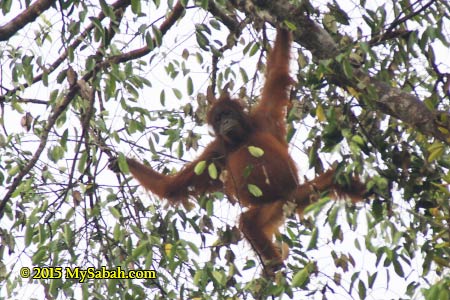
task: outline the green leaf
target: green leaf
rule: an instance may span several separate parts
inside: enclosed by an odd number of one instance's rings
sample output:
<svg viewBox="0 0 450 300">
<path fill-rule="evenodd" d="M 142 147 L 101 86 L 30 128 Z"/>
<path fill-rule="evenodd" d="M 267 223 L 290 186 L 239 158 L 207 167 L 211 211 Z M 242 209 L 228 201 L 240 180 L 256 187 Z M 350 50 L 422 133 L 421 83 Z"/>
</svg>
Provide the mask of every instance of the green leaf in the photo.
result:
<svg viewBox="0 0 450 300">
<path fill-rule="evenodd" d="M 208 167 L 208 173 L 211 178 L 215 180 L 216 179 L 218 178 L 218 172 L 216 167 L 214 163 L 210 163 Z"/>
<path fill-rule="evenodd" d="M 247 74 L 247 73 L 244 68 L 239 68 L 240 73 L 243 81 L 245 83 L 249 82 L 249 78 Z"/>
<path fill-rule="evenodd" d="M 254 146 L 250 146 L 249 145 L 248 150 L 252 156 L 256 157 L 256 158 L 260 157 L 264 155 L 264 150 L 261 148 Z"/>
<path fill-rule="evenodd" d="M 253 56 L 258 52 L 260 48 L 259 43 L 254 43 L 250 50 L 249 55 L 251 57 Z"/>
<path fill-rule="evenodd" d="M 122 215 L 118 209 L 112 206 L 108 208 L 110 209 L 109 210 L 112 215 L 117 219 L 119 220 L 122 216 Z"/>
<path fill-rule="evenodd" d="M 174 94 L 177 98 L 178 99 L 182 99 L 182 95 L 181 91 L 176 88 L 172 88 L 172 90 Z"/>
<path fill-rule="evenodd" d="M 359 135 L 355 135 L 353 136 L 352 137 L 352 141 L 359 145 L 360 146 L 365 146 L 365 142 L 363 138 Z"/>
<path fill-rule="evenodd" d="M 372 290 L 373 287 L 378 274 L 376 271 L 374 274 L 368 276 L 368 280 L 369 288 L 371 288 Z"/>
<path fill-rule="evenodd" d="M 196 255 L 200 255 L 200 252 L 196 244 L 192 242 L 186 241 L 187 244 L 190 248 Z"/>
<path fill-rule="evenodd" d="M 381 221 L 383 217 L 383 209 L 382 202 L 379 200 L 374 200 L 372 204 L 372 213 L 374 217 L 377 221 Z"/>
<path fill-rule="evenodd" d="M 136 247 L 132 250 L 132 257 L 135 259 L 144 256 L 148 251 L 151 247 L 147 247 L 148 245 L 148 241 L 143 241 L 145 242 L 142 242 Z"/>
<path fill-rule="evenodd" d="M 203 274 L 203 270 L 199 269 L 197 269 L 193 278 L 193 283 L 195 286 L 199 286 L 199 284 L 201 281 L 202 276 Z"/>
<path fill-rule="evenodd" d="M 165 106 L 165 101 L 166 97 L 165 94 L 165 90 L 162 90 L 160 94 L 160 101 L 161 105 Z"/>
<path fill-rule="evenodd" d="M 5 0 L 1 2 L 1 6 L 3 14 L 4 15 L 8 14 L 10 11 L 13 0 Z"/>
<path fill-rule="evenodd" d="M 51 161 L 56 163 L 57 162 L 64 157 L 64 154 L 65 152 L 63 148 L 59 146 L 55 146 L 48 150 L 47 156 Z"/>
<path fill-rule="evenodd" d="M 323 122 L 327 119 L 326 118 L 323 107 L 321 106 L 323 105 L 318 104 L 316 108 L 316 115 L 317 119 L 321 122 Z"/>
<path fill-rule="evenodd" d="M 64 239 L 67 245 L 69 245 L 73 244 L 74 239 L 74 235 L 73 231 L 68 223 L 66 223 L 65 225 L 64 223 L 64 228 L 63 233 L 64 231 Z"/>
<path fill-rule="evenodd" d="M 432 162 L 437 159 L 441 157 L 444 152 L 445 147 L 444 146 L 442 143 L 436 142 L 426 149 L 430 152 L 430 153 L 427 160 L 429 161 L 427 162 Z"/>
<path fill-rule="evenodd" d="M 18 165 L 14 165 L 13 167 L 8 170 L 8 174 L 11 178 L 12 177 L 19 173 L 20 169 L 20 166 Z"/>
<path fill-rule="evenodd" d="M 315 202 L 314 202 L 309 205 L 304 209 L 303 213 L 306 214 L 313 211 L 317 213 L 317 212 L 321 211 L 324 206 L 331 201 L 329 197 L 324 197 Z"/>
<path fill-rule="evenodd" d="M 262 190 L 257 186 L 253 184 L 248 184 L 248 189 L 251 194 L 256 197 L 261 197 L 263 194 Z"/>
<path fill-rule="evenodd" d="M 224 273 L 219 271 L 212 271 L 213 278 L 217 281 L 216 282 L 223 286 L 226 281 L 226 277 Z"/>
<path fill-rule="evenodd" d="M 205 9 L 206 11 L 208 8 L 209 4 L 209 0 L 201 0 L 200 3 L 201 8 Z"/>
<path fill-rule="evenodd" d="M 193 87 L 193 82 L 191 77 L 188 77 L 187 82 L 187 92 L 189 96 L 193 94 L 194 86 Z"/>
<path fill-rule="evenodd" d="M 114 14 L 113 13 L 112 7 L 107 4 L 105 0 L 100 0 L 102 1 L 99 1 L 102 11 L 106 16 L 110 17 Z"/>
<path fill-rule="evenodd" d="M 308 267 L 306 267 L 296 273 L 293 277 L 292 282 L 292 287 L 295 288 L 304 288 L 308 282 L 310 273 L 309 275 Z"/>
<path fill-rule="evenodd" d="M 81 156 L 78 162 L 78 171 L 81 173 L 83 173 L 85 169 L 86 164 L 88 157 L 86 150 L 85 152 L 82 152 Z"/>
<path fill-rule="evenodd" d="M 137 15 L 141 13 L 141 0 L 131 0 L 131 4 L 132 12 Z"/>
<path fill-rule="evenodd" d="M 152 26 L 153 35 L 154 37 L 154 41 L 156 42 L 156 46 L 160 46 L 162 42 L 162 34 L 158 27 L 154 26 Z"/>
<path fill-rule="evenodd" d="M 347 78 L 352 78 L 353 76 L 353 69 L 348 59 L 344 59 L 343 62 L 343 69 L 344 73 Z"/>
<path fill-rule="evenodd" d="M 217 30 L 220 30 L 221 29 L 221 25 L 220 24 L 217 20 L 213 19 L 211 19 L 209 23 L 210 23 L 211 27 Z"/>
<path fill-rule="evenodd" d="M 45 225 L 41 224 L 39 224 L 38 232 L 39 234 L 39 243 L 42 244 L 46 243 L 47 237 L 47 232 L 45 228 Z"/>
<path fill-rule="evenodd" d="M 250 175 L 254 167 L 254 166 L 250 164 L 251 165 L 247 165 L 244 170 L 243 175 L 244 178 L 248 178 Z"/>
<path fill-rule="evenodd" d="M 332 227 L 336 226 L 336 222 L 338 213 L 340 209 L 340 206 L 338 205 L 334 205 L 332 208 L 330 213 L 328 213 L 328 215 L 327 219 L 331 227 Z"/>
<path fill-rule="evenodd" d="M 402 267 L 398 260 L 395 259 L 393 262 L 394 269 L 398 276 L 402 277 L 402 279 L 405 275 Z"/>
<path fill-rule="evenodd" d="M 194 169 L 194 173 L 197 175 L 201 175 L 204 171 L 206 168 L 206 160 L 205 162 L 204 160 L 199 162 L 195 165 Z"/>
<path fill-rule="evenodd" d="M 123 172 L 127 174 L 129 173 L 129 168 L 126 159 L 125 155 L 123 153 L 119 153 L 118 160 L 119 169 Z"/>
<path fill-rule="evenodd" d="M 288 28 L 289 29 L 292 31 L 295 31 L 297 28 L 295 24 L 286 20 L 284 20 L 284 23 Z"/>
<path fill-rule="evenodd" d="M 31 243 L 34 233 L 34 226 L 30 223 L 32 222 L 27 222 L 25 232 L 25 246 L 28 247 Z"/>
<path fill-rule="evenodd" d="M 358 292 L 360 299 L 366 299 L 367 291 L 365 285 L 363 281 L 359 280 L 358 285 Z"/>
<path fill-rule="evenodd" d="M 47 255 L 48 249 L 45 247 L 40 247 L 38 251 L 33 255 L 32 260 L 32 264 L 35 265 L 42 265 L 45 257 Z"/>
<path fill-rule="evenodd" d="M 333 4 L 329 4 L 327 5 L 329 9 L 331 14 L 334 16 L 336 21 L 342 24 L 346 25 L 350 25 L 349 21 L 350 19 L 346 12 L 337 5 L 336 2 Z"/>
<path fill-rule="evenodd" d="M 184 60 L 187 60 L 188 59 L 190 54 L 188 49 L 184 49 L 182 52 L 182 56 Z"/>
<path fill-rule="evenodd" d="M 154 43 L 153 39 L 150 33 L 148 31 L 145 36 L 145 40 L 148 48 L 150 49 L 148 50 L 153 50 L 155 46 Z"/>
<path fill-rule="evenodd" d="M 317 249 L 318 234 L 318 230 L 319 229 L 315 228 L 314 229 L 312 232 L 311 238 L 307 248 L 307 250 L 316 249 Z"/>
<path fill-rule="evenodd" d="M 196 39 L 199 46 L 202 50 L 209 51 L 209 41 L 207 37 L 201 31 L 197 30 L 196 33 Z"/>
<path fill-rule="evenodd" d="M 181 141 L 178 143 L 177 152 L 177 157 L 180 158 L 183 156 L 184 150 L 183 143 Z"/>
<path fill-rule="evenodd" d="M 337 25 L 336 20 L 334 16 L 330 14 L 325 14 L 323 18 L 323 24 L 328 31 L 332 33 L 337 33 Z"/>
</svg>

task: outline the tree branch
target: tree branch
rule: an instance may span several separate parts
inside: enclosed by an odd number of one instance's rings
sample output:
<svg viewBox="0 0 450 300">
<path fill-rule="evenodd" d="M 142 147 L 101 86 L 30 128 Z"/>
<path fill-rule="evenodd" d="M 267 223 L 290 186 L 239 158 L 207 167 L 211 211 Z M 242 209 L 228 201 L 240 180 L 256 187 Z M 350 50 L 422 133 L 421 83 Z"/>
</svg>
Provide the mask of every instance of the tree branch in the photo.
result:
<svg viewBox="0 0 450 300">
<path fill-rule="evenodd" d="M 48 119 L 45 127 L 42 132 L 39 145 L 33 156 L 28 162 L 25 166 L 14 179 L 12 183 L 8 188 L 6 193 L 0 203 L 0 220 L 3 216 L 5 207 L 7 203 L 12 196 L 14 192 L 20 184 L 25 176 L 26 176 L 35 165 L 40 157 L 46 146 L 50 132 L 60 115 L 62 114 L 79 91 L 79 86 L 76 84 L 71 84 L 69 89 L 62 102 L 55 106 L 52 113 Z"/>
<path fill-rule="evenodd" d="M 140 58 L 150 53 L 153 50 L 147 46 L 130 51 L 129 52 L 114 56 L 112 56 L 103 62 L 100 63 L 100 66 L 103 67 L 128 61 Z M 183 6 L 179 0 L 174 7 L 171 13 L 161 25 L 159 29 L 163 37 L 167 32 L 183 14 L 185 10 L 184 6 Z M 152 43 L 156 44 L 155 38 Z"/>
<path fill-rule="evenodd" d="M 222 21 L 222 22 L 230 31 L 231 32 L 235 32 L 239 30 L 241 30 L 240 27 L 240 22 L 235 18 L 226 13 L 228 12 L 227 11 L 221 8 L 213 1 L 209 1 L 208 4 L 208 11 L 213 15 Z"/>
<path fill-rule="evenodd" d="M 23 179 L 35 165 L 46 146 L 49 134 L 59 116 L 63 113 L 75 96 L 79 93 L 80 89 L 79 85 L 68 77 L 70 86 L 69 90 L 61 103 L 53 109 L 53 111 L 47 122 L 47 124 L 42 133 L 39 146 L 33 156 L 14 179 L 0 203 L 0 219 L 3 217 L 5 206 Z M 129 52 L 125 56 L 120 55 L 112 58 L 103 63 L 99 63 L 93 71 L 86 73 L 81 80 L 88 81 L 97 70 L 106 65 L 110 65 L 112 63 L 118 63 L 141 57 L 147 54 L 152 50 L 147 47 L 146 47 Z M 172 12 L 160 26 L 160 30 L 163 35 L 171 28 L 184 12 L 184 8 L 180 0 L 174 7 Z M 124 2 L 129 2 L 129 0 L 125 0 Z"/>
<path fill-rule="evenodd" d="M 432 136 L 450 145 L 450 115 L 448 112 L 434 111 L 430 111 L 419 98 L 409 93 L 397 88 L 392 87 L 384 82 L 372 77 L 360 68 L 353 68 L 353 78 L 347 78 L 344 76 L 339 63 L 335 63 L 330 66 L 335 69 L 333 73 L 326 75 L 330 81 L 346 89 L 350 86 L 362 94 L 367 94 L 368 88 L 373 88 L 378 97 L 373 104 L 377 110 L 400 120 L 404 122 L 424 134 Z M 311 52 L 315 60 L 329 59 L 333 59 L 339 54 L 338 46 L 328 32 L 302 12 L 299 8 L 293 6 L 286 0 L 273 1 L 265 0 L 252 1 L 255 6 L 267 13 L 262 14 L 265 20 L 275 26 L 280 22 L 277 20 L 286 20 L 295 25 L 294 40 Z M 239 7 L 244 10 L 246 14 L 259 14 L 258 10 L 252 10 L 248 9 L 248 3 L 244 6 Z M 361 89 L 357 84 L 363 82 L 366 87 Z"/>
<path fill-rule="evenodd" d="M 42 80 L 44 73 L 50 74 L 60 66 L 66 59 L 68 55 L 70 49 L 75 50 L 85 39 L 95 26 L 92 21 L 86 28 L 66 49 L 51 65 L 46 68 L 44 72 L 34 77 L 31 84 L 27 83 L 23 83 L 12 89 L 7 92 L 7 96 L 12 94 L 18 91 L 28 87 L 32 84 Z M 111 5 L 116 12 L 116 14 L 118 10 L 123 10 L 131 4 L 131 0 L 118 0 Z M 102 20 L 107 16 L 101 11 L 97 16 L 97 20 Z M 0 95 L 0 103 L 5 101 L 6 95 Z"/>
<path fill-rule="evenodd" d="M 230 49 L 235 45 L 247 23 L 246 21 L 239 22 L 236 16 L 230 16 L 225 9 L 221 8 L 214 1 L 208 1 L 208 11 L 215 17 L 222 21 L 223 24 L 229 29 L 230 33 L 228 37 L 225 45 L 216 51 L 212 51 L 212 60 L 211 83 L 211 90 L 214 94 L 216 87 L 217 75 L 218 67 L 218 63 L 220 58 L 224 52 Z"/>
<path fill-rule="evenodd" d="M 0 27 L 0 41 L 6 41 L 17 32 L 28 24 L 34 21 L 39 15 L 45 11 L 50 8 L 50 6 L 56 2 L 55 0 L 38 0 L 28 7 L 28 8 L 18 15 L 8 23 Z"/>
</svg>

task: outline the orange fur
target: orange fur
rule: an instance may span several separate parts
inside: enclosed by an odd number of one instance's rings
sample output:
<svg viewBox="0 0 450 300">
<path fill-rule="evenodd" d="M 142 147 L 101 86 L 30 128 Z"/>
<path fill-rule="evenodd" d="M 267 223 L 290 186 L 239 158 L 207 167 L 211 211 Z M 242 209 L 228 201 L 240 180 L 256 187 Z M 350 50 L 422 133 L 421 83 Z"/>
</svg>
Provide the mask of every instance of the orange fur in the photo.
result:
<svg viewBox="0 0 450 300">
<path fill-rule="evenodd" d="M 316 178 L 298 186 L 295 193 L 294 200 L 297 205 L 297 212 L 301 217 L 303 214 L 303 210 L 316 199 L 311 199 L 311 195 L 327 191 L 331 192 L 335 198 L 350 198 L 353 203 L 361 202 L 366 191 L 364 184 L 360 182 L 358 178 L 352 178 L 350 183 L 345 186 L 337 184 L 335 180 L 335 169 L 331 169 L 316 177 Z"/>
<path fill-rule="evenodd" d="M 215 101 L 208 115 L 208 123 L 214 127 L 216 138 L 197 159 L 187 165 L 177 173 L 169 176 L 163 175 L 131 158 L 127 160 L 132 175 L 146 188 L 162 198 L 167 198 L 172 203 L 184 202 L 190 196 L 198 196 L 210 191 L 223 190 L 233 199 L 237 199 L 241 206 L 248 208 L 240 217 L 239 224 L 241 231 L 262 259 L 268 273 L 284 265 L 280 249 L 273 243 L 273 237 L 284 220 L 283 207 L 288 200 L 297 203 L 299 214 L 309 203 L 311 194 L 320 191 L 330 190 L 339 195 L 350 195 L 355 202 L 362 197 L 364 186 L 355 179 L 351 183 L 356 189 L 345 189 L 334 182 L 334 170 L 331 170 L 304 184 L 299 184 L 297 167 L 288 152 L 288 145 L 286 141 L 286 107 L 289 101 L 288 89 L 292 82 L 289 72 L 289 61 L 291 41 L 291 34 L 286 30 L 278 29 L 275 44 L 267 60 L 266 80 L 262 93 L 261 101 L 249 114 L 245 113 L 241 105 L 235 100 L 230 100 L 228 93 L 223 93 L 219 99 Z M 206 170 L 201 174 L 195 174 L 194 169 L 203 160 L 208 165 L 213 163 L 221 176 L 212 179 Z M 262 150 L 263 154 L 253 155 L 248 147 Z M 256 186 L 262 194 L 251 191 L 250 185 Z"/>
</svg>

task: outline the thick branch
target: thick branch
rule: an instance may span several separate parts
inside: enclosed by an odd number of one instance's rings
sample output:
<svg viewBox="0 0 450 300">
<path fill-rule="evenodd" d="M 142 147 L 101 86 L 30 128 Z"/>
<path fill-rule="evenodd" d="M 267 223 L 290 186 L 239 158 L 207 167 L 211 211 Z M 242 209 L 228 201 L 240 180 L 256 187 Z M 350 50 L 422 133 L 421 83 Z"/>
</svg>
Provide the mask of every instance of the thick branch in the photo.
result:
<svg viewBox="0 0 450 300">
<path fill-rule="evenodd" d="M 449 112 L 430 111 L 419 98 L 411 94 L 389 85 L 377 79 L 370 77 L 367 73 L 360 69 L 353 69 L 354 78 L 349 79 L 345 78 L 339 64 L 336 63 L 331 66 L 335 68 L 334 74 L 327 74 L 328 78 L 332 82 L 344 88 L 349 86 L 363 93 L 367 92 L 358 88 L 358 82 L 363 82 L 374 88 L 379 97 L 373 102 L 377 110 L 400 120 L 406 123 L 422 133 L 432 136 L 447 143 L 450 143 L 450 134 L 444 132 L 450 132 L 450 122 L 445 120 L 450 120 L 450 116 Z M 327 31 L 312 20 L 299 9 L 293 6 L 286 0 L 273 1 L 265 0 L 254 1 L 254 5 L 266 12 L 263 17 L 275 26 L 281 20 L 286 20 L 295 25 L 294 40 L 311 52 L 315 59 L 319 60 L 324 59 L 333 59 L 339 54 L 337 45 Z M 247 14 L 255 14 L 255 10 L 248 10 L 248 4 L 244 9 Z"/>
<path fill-rule="evenodd" d="M 14 179 L 0 203 L 0 220 L 4 213 L 5 206 L 23 179 L 35 165 L 44 150 L 46 146 L 49 134 L 59 116 L 64 112 L 76 94 L 80 92 L 79 84 L 75 84 L 75 82 L 70 82 L 70 88 L 61 104 L 54 108 L 52 113 L 47 122 L 47 124 L 42 133 L 39 146 L 33 156 L 26 165 Z M 149 53 L 151 50 L 146 47 L 139 51 L 133 51 L 128 55 L 116 57 L 116 60 L 108 60 L 107 63 L 99 63 L 94 70 L 85 74 L 82 79 L 84 81 L 90 80 L 95 72 L 100 68 L 113 62 L 121 62 L 140 57 Z M 160 30 L 163 35 L 170 29 L 181 16 L 184 11 L 184 8 L 179 0 L 174 7 L 172 12 L 160 26 Z M 130 0 L 124 0 L 127 2 Z M 68 79 L 70 81 L 69 76 Z"/>
<path fill-rule="evenodd" d="M 208 4 L 208 11 L 213 15 L 222 21 L 222 22 L 230 31 L 231 32 L 235 32 L 239 30 L 240 30 L 240 22 L 237 21 L 237 19 L 227 14 L 227 11 L 221 8 L 213 1 L 209 1 Z"/>
<path fill-rule="evenodd" d="M 384 82 L 370 77 L 361 70 L 358 69 L 354 71 L 355 76 L 362 78 L 374 87 L 379 96 L 375 102 L 377 109 L 382 112 L 400 120 L 417 129 L 424 134 L 432 136 L 447 143 L 450 143 L 449 135 L 444 133 L 445 129 L 450 130 L 449 122 L 444 122 L 444 120 L 448 120 L 450 116 L 447 112 L 431 111 L 427 108 L 421 100 L 412 94 L 391 86 Z M 447 117 L 443 117 L 443 115 L 447 115 Z M 357 88 L 355 83 L 354 87 Z"/>
<path fill-rule="evenodd" d="M 72 85 L 61 103 L 55 106 L 40 137 L 40 142 L 38 148 L 32 157 L 25 166 L 20 172 L 14 179 L 12 183 L 8 188 L 6 193 L 0 203 L 0 220 L 3 216 L 5 207 L 7 203 L 13 194 L 24 178 L 30 171 L 35 165 L 40 157 L 46 146 L 50 132 L 59 117 L 66 109 L 79 90 L 78 84 Z"/>
<path fill-rule="evenodd" d="M 50 8 L 51 5 L 57 1 L 53 0 L 38 0 L 28 7 L 28 8 L 18 15 L 8 23 L 0 27 L 0 41 L 5 41 L 7 40 L 26 25 L 33 22 L 40 14 Z"/>
<path fill-rule="evenodd" d="M 247 24 L 247 21 L 239 22 L 235 15 L 230 16 L 227 10 L 219 6 L 213 1 L 208 1 L 208 11 L 215 17 L 222 21 L 223 24 L 229 29 L 230 33 L 228 37 L 225 45 L 216 51 L 212 51 L 212 60 L 211 83 L 211 91 L 214 92 L 216 88 L 217 75 L 218 67 L 218 63 L 220 58 L 224 52 L 232 48 L 236 43 L 243 30 Z"/>
<path fill-rule="evenodd" d="M 114 56 L 111 57 L 105 61 L 100 64 L 103 66 L 108 66 L 112 64 L 116 64 L 140 58 L 150 53 L 152 49 L 146 46 L 138 49 L 133 50 L 129 52 Z M 159 29 L 163 37 L 167 32 L 183 14 L 185 10 L 184 6 L 183 6 L 179 0 L 174 7 L 171 13 L 161 25 Z M 156 44 L 156 40 L 153 40 L 153 43 Z"/>
<path fill-rule="evenodd" d="M 73 51 L 82 43 L 92 30 L 95 26 L 92 21 L 86 28 L 66 49 L 50 66 L 46 67 L 45 72 L 38 75 L 33 78 L 32 83 L 35 83 L 43 79 L 44 73 L 50 74 L 59 67 L 61 63 L 65 61 L 68 55 L 70 49 Z M 131 0 L 118 0 L 112 4 L 111 3 L 111 7 L 117 12 L 124 9 L 131 4 Z M 16 88 L 9 90 L 7 94 L 9 95 L 13 94 L 22 89 L 29 87 L 32 84 L 26 83 L 19 84 Z M 96 19 L 100 21 L 104 19 L 106 16 L 102 11 L 97 15 Z M 0 95 L 0 103 L 5 101 L 6 97 L 5 95 Z"/>
</svg>

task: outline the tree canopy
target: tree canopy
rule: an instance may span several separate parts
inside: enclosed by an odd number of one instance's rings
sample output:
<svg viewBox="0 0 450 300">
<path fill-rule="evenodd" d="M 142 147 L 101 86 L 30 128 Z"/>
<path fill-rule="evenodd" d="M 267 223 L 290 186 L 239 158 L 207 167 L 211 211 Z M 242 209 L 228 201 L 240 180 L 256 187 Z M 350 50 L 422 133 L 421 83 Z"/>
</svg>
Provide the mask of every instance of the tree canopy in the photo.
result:
<svg viewBox="0 0 450 300">
<path fill-rule="evenodd" d="M 2 0 L 0 8 L 0 298 L 15 299 L 26 297 L 105 299 L 440 299 L 450 299 L 450 62 L 450 5 L 446 0 L 412 1 L 207 0 L 153 1 L 133 0 L 99 1 Z M 325 195 L 312 205 L 301 221 L 292 215 L 281 229 L 283 242 L 290 246 L 290 254 L 286 269 L 270 279 L 261 274 L 261 262 L 240 235 L 235 223 L 239 207 L 228 202 L 224 193 L 207 194 L 182 207 L 171 207 L 142 190 L 127 172 L 125 156 L 134 157 L 167 174 L 179 169 L 211 141 L 205 121 L 207 108 L 206 91 L 209 86 L 218 93 L 227 83 L 234 98 L 240 98 L 250 109 L 258 100 L 264 72 L 266 55 L 278 25 L 293 30 L 292 75 L 295 81 L 287 114 L 291 152 L 303 176 L 312 177 L 337 161 L 344 173 L 360 174 L 373 194 L 358 205 L 332 201 Z M 122 173 L 116 175 L 108 169 L 108 160 L 117 156 Z"/>
</svg>

